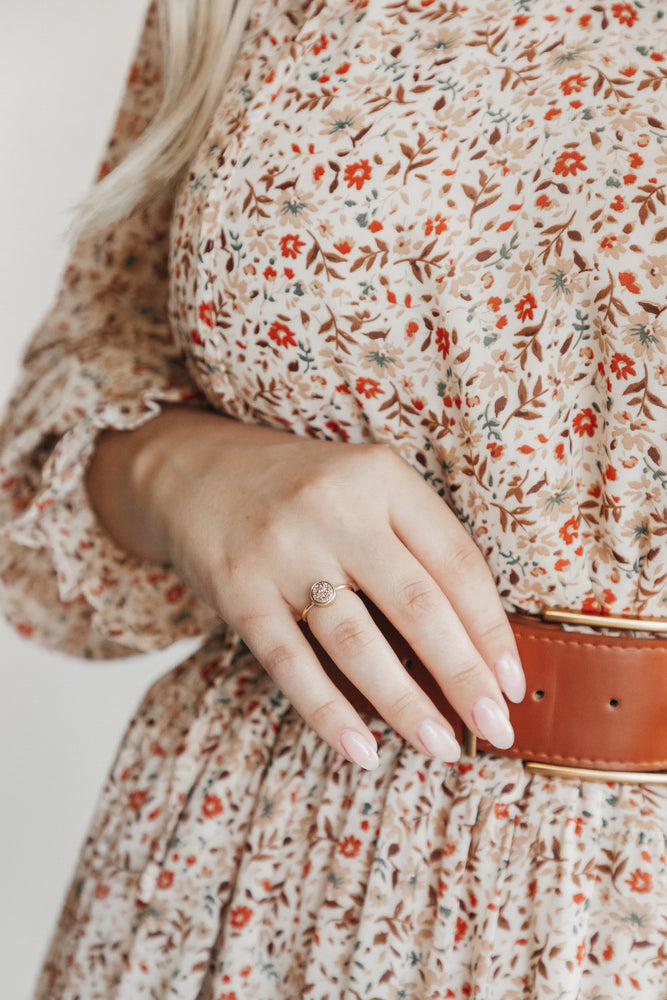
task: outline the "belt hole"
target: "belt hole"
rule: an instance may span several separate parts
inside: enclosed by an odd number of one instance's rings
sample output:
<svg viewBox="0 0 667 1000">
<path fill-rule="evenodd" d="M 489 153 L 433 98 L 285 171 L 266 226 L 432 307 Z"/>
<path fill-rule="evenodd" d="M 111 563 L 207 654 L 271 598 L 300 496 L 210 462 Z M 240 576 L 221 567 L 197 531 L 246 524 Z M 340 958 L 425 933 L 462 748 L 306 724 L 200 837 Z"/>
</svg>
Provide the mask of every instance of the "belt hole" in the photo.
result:
<svg viewBox="0 0 667 1000">
<path fill-rule="evenodd" d="M 413 666 L 413 662 L 411 658 L 407 658 L 402 661 L 403 665 L 406 670 L 411 670 Z"/>
<path fill-rule="evenodd" d="M 538 701 L 543 699 L 545 696 L 545 691 L 541 689 L 538 689 L 534 691 L 532 696 L 534 700 Z"/>
<path fill-rule="evenodd" d="M 619 700 L 615 698 L 611 698 L 608 703 L 610 708 L 615 709 L 620 706 L 619 705 Z"/>
</svg>

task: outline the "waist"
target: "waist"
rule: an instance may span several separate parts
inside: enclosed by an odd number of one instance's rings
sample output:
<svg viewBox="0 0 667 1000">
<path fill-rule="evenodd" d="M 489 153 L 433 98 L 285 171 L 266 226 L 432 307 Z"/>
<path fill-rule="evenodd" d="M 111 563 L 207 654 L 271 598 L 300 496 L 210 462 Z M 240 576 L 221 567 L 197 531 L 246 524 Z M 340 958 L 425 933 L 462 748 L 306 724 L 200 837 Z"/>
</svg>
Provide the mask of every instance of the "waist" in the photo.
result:
<svg viewBox="0 0 667 1000">
<path fill-rule="evenodd" d="M 437 682 L 400 633 L 363 594 L 359 594 L 405 668 L 451 724 L 466 753 L 488 752 L 521 759 L 530 771 L 580 779 L 667 784 L 667 639 L 634 638 L 623 634 L 617 636 L 564 630 L 560 625 L 526 615 L 509 615 L 526 677 L 527 692 L 523 702 L 511 706 L 511 719 L 516 741 L 510 749 L 501 751 L 469 732 L 447 700 Z M 311 634 L 309 638 L 326 672 L 358 712 L 377 714 L 374 708 L 334 663 Z"/>
</svg>

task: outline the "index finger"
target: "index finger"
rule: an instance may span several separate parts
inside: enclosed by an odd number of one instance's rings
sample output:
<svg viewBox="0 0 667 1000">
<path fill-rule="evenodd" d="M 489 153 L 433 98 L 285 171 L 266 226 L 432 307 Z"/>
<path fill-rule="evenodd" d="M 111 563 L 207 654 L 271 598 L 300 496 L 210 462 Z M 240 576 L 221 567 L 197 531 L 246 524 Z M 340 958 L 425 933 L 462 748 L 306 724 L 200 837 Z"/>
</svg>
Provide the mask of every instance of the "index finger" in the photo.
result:
<svg viewBox="0 0 667 1000">
<path fill-rule="evenodd" d="M 458 618 L 483 660 L 493 671 L 503 692 L 510 701 L 519 702 L 525 696 L 526 684 L 514 636 L 489 568 L 480 550 L 456 516 L 442 499 L 417 474 L 405 483 L 400 495 L 392 494 L 390 519 L 394 532 L 424 567 L 446 596 Z"/>
</svg>

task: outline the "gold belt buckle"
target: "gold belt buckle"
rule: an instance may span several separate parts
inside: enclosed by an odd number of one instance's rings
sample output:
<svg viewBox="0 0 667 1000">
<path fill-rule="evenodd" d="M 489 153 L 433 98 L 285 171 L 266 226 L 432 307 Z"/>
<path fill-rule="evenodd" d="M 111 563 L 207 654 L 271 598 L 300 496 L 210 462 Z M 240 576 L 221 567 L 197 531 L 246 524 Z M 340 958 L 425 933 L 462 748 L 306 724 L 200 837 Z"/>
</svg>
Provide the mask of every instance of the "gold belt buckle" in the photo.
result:
<svg viewBox="0 0 667 1000">
<path fill-rule="evenodd" d="M 524 769 L 531 774 L 577 780 L 629 784 L 658 785 L 667 785 L 667 771 L 633 771 L 611 770 L 552 764 L 528 760 L 523 762 Z M 561 624 L 583 625 L 667 634 L 667 619 L 643 618 L 610 614 L 594 614 L 544 606 L 541 616 L 543 621 Z M 477 753 L 477 736 L 464 725 L 463 730 L 463 750 L 468 756 L 475 757 Z"/>
<path fill-rule="evenodd" d="M 527 772 L 553 778 L 557 777 L 573 780 L 629 784 L 656 785 L 667 785 L 667 771 L 633 771 L 611 770 L 552 764 L 529 760 L 523 760 L 522 765 Z M 464 723 L 462 746 L 464 753 L 470 757 L 476 757 L 479 752 L 477 748 L 477 736 Z"/>
<path fill-rule="evenodd" d="M 555 765 L 533 761 L 523 761 L 524 769 L 532 774 L 538 774 L 549 777 L 557 777 L 576 780 L 629 784 L 656 785 L 667 785 L 667 772 L 663 771 L 652 772 L 648 771 L 623 771 L 559 765 Z"/>
</svg>

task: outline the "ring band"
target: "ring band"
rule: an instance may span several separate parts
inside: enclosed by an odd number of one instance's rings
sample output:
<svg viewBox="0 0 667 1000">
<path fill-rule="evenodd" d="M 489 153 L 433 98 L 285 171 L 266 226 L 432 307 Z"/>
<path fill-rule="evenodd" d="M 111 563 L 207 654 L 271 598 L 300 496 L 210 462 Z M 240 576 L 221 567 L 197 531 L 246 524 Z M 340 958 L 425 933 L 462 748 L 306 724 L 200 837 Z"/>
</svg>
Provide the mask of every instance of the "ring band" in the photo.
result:
<svg viewBox="0 0 667 1000">
<path fill-rule="evenodd" d="M 314 582 L 310 589 L 310 602 L 304 609 L 301 615 L 301 620 L 307 623 L 307 617 L 310 611 L 315 607 L 325 607 L 334 603 L 338 591 L 343 590 L 349 590 L 354 592 L 354 587 L 348 584 L 342 584 L 335 586 L 325 580 Z"/>
</svg>

